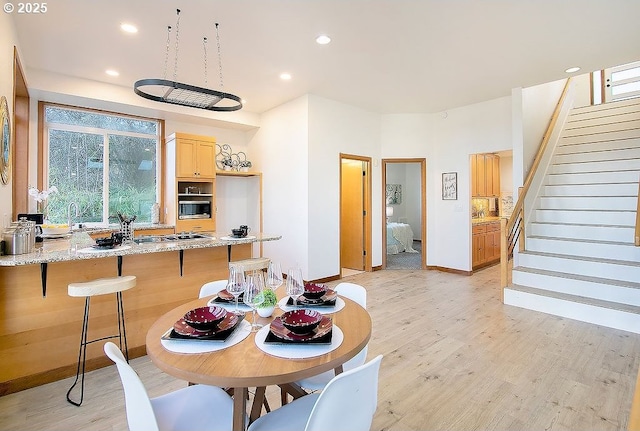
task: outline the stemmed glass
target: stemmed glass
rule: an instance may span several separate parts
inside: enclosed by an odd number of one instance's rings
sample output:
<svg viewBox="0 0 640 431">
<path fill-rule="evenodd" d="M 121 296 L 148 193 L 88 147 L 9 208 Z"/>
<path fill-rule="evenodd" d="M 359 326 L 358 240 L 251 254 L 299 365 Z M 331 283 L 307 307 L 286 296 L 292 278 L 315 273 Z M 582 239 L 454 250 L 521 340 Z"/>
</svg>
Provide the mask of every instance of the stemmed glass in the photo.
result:
<svg viewBox="0 0 640 431">
<path fill-rule="evenodd" d="M 247 305 L 252 308 L 253 320 L 250 331 L 255 332 L 264 325 L 257 324 L 255 315 L 257 307 L 264 301 L 264 296 L 263 292 L 264 288 L 264 280 L 262 272 L 254 272 L 248 276 L 247 274 L 244 290 L 243 302 Z"/>
<path fill-rule="evenodd" d="M 239 298 L 240 294 L 244 291 L 245 285 L 245 276 L 244 271 L 242 267 L 230 267 L 229 270 L 229 280 L 226 288 L 228 292 L 234 296 L 235 300 L 235 309 L 234 313 L 237 315 L 240 315 L 244 314 L 239 310 Z"/>
<path fill-rule="evenodd" d="M 293 297 L 294 307 L 297 307 L 297 301 L 298 297 L 304 293 L 304 286 L 302 278 L 302 273 L 300 268 L 289 269 L 286 284 L 287 294 Z"/>
<path fill-rule="evenodd" d="M 283 284 L 283 275 L 280 263 L 271 261 L 268 267 L 266 285 L 274 291 Z"/>
</svg>

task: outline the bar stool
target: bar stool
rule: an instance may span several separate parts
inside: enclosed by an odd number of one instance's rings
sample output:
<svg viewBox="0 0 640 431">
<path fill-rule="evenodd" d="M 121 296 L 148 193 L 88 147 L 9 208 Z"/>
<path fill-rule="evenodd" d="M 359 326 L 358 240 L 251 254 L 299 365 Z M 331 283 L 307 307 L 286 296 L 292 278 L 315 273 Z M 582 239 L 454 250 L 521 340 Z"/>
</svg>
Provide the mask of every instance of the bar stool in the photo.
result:
<svg viewBox="0 0 640 431">
<path fill-rule="evenodd" d="M 270 262 L 270 258 L 261 257 L 259 258 L 252 258 L 241 260 L 229 262 L 229 268 L 235 267 L 238 268 L 243 268 L 244 272 L 247 272 L 257 270 L 266 270 L 268 267 Z"/>
<path fill-rule="evenodd" d="M 68 391 L 66 396 L 69 403 L 78 406 L 82 404 L 83 400 L 86 354 L 86 345 L 107 339 L 118 338 L 121 351 L 124 344 L 124 353 L 128 363 L 128 348 L 126 338 L 126 334 L 122 296 L 122 292 L 136 286 L 136 276 L 119 276 L 117 277 L 98 279 L 86 282 L 72 283 L 68 285 L 68 295 L 72 297 L 85 297 L 85 306 L 76 377 L 75 381 Z M 116 293 L 118 328 L 118 334 L 104 337 L 92 340 L 87 340 L 88 330 L 90 297 L 99 295 L 110 294 Z M 77 402 L 71 399 L 71 392 L 78 382 L 81 374 L 80 400 Z"/>
</svg>

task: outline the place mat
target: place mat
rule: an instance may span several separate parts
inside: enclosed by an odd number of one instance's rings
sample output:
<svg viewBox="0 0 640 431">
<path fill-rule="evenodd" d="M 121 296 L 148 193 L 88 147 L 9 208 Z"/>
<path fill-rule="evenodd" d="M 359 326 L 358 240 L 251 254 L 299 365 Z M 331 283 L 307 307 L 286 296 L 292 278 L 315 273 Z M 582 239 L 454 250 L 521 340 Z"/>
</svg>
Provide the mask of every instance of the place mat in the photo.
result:
<svg viewBox="0 0 640 431">
<path fill-rule="evenodd" d="M 256 236 L 249 236 L 243 237 L 237 238 L 239 237 L 226 236 L 225 236 L 218 238 L 221 240 L 243 240 L 256 239 Z"/>
<path fill-rule="evenodd" d="M 207 302 L 207 306 L 213 306 L 211 305 L 219 306 L 224 308 L 228 311 L 235 311 L 235 301 L 227 301 L 216 296 Z M 238 310 L 241 312 L 248 312 L 252 310 L 252 308 L 243 303 L 241 298 L 238 303 Z"/>
<path fill-rule="evenodd" d="M 131 246 L 127 245 L 122 245 L 112 248 L 94 248 L 93 246 L 84 248 L 77 250 L 78 253 L 97 253 L 112 252 L 125 250 L 131 248 Z"/>
<path fill-rule="evenodd" d="M 224 342 L 194 339 L 190 340 L 186 339 L 161 339 L 161 345 L 167 350 L 176 353 L 203 353 L 219 351 L 237 344 L 241 342 L 251 334 L 251 324 L 243 319 L 232 333 Z M 171 328 L 165 335 L 171 332 Z"/>
<path fill-rule="evenodd" d="M 255 336 L 255 342 L 257 347 L 264 352 L 273 356 L 288 359 L 302 359 L 324 355 L 338 348 L 342 343 L 344 339 L 344 335 L 341 329 L 337 326 L 333 324 L 331 344 L 288 343 L 269 343 L 265 341 L 270 331 L 270 326 L 266 325 L 257 332 Z"/>
<path fill-rule="evenodd" d="M 289 304 L 289 300 L 292 302 L 291 298 L 288 296 L 281 299 L 278 303 L 279 308 L 285 312 L 290 311 L 301 308 L 301 307 L 313 309 L 323 314 L 329 314 L 334 313 L 341 310 L 346 305 L 343 299 L 339 297 L 335 299 L 334 305 L 319 304 L 315 305 L 308 304 L 302 305 L 295 307 Z"/>
</svg>

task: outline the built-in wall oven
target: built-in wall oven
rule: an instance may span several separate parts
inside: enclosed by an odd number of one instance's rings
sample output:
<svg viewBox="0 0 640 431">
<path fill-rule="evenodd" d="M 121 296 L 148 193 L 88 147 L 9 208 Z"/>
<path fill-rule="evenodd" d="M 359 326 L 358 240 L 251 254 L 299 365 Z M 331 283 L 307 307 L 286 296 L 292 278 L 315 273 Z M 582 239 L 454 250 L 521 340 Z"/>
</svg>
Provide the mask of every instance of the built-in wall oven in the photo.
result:
<svg viewBox="0 0 640 431">
<path fill-rule="evenodd" d="M 206 219 L 211 218 L 211 200 L 178 200 L 178 219 Z"/>
</svg>

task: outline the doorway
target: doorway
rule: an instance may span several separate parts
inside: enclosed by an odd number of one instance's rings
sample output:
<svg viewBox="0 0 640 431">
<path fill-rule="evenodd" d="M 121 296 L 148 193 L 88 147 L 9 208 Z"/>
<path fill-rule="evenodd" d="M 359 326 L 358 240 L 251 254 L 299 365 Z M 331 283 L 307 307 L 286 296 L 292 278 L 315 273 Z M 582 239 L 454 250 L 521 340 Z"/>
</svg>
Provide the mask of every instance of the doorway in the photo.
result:
<svg viewBox="0 0 640 431">
<path fill-rule="evenodd" d="M 340 153 L 340 260 L 341 276 L 348 275 L 359 272 L 372 270 L 371 249 L 371 158 Z"/>
<path fill-rule="evenodd" d="M 405 159 L 382 159 L 383 205 L 382 211 L 384 220 L 382 236 L 383 264 L 383 269 L 426 269 L 427 242 L 426 231 L 426 158 L 409 158 Z"/>
</svg>

